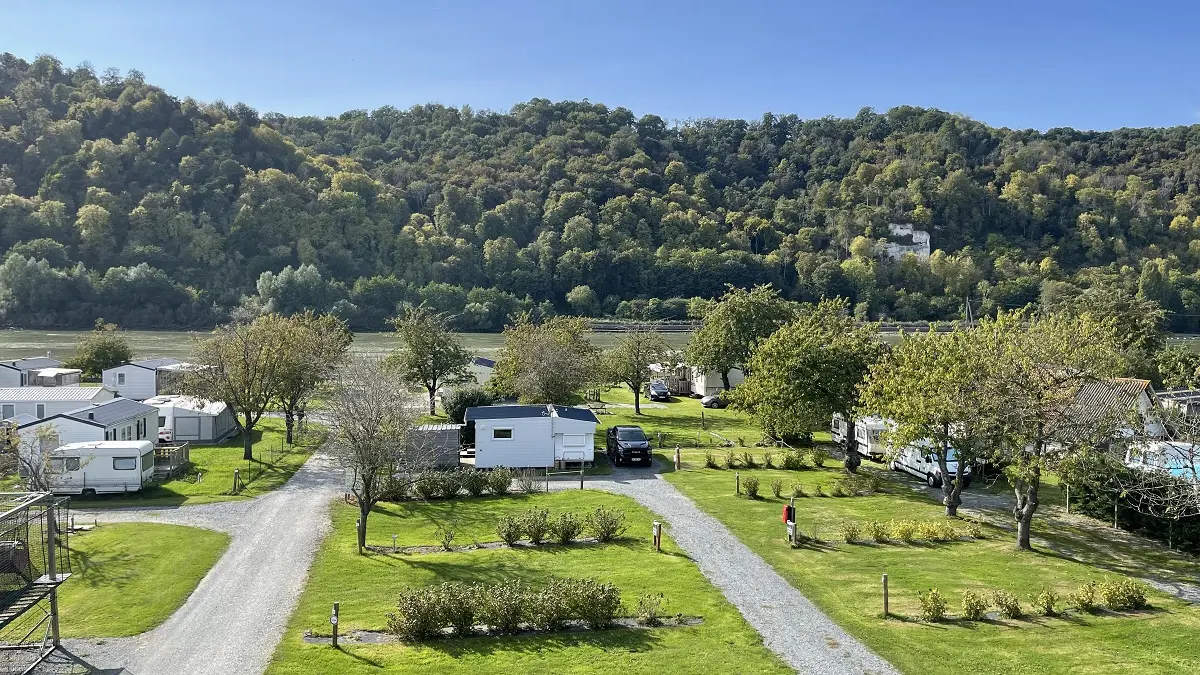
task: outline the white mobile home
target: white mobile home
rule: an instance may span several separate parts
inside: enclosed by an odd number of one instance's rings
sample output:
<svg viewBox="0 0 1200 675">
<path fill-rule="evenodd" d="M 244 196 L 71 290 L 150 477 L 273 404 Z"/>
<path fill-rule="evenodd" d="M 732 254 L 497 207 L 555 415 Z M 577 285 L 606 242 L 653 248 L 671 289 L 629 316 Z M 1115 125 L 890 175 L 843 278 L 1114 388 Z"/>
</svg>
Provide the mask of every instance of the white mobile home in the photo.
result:
<svg viewBox="0 0 1200 675">
<path fill-rule="evenodd" d="M 136 361 L 104 370 L 102 374 L 102 381 L 105 386 L 112 389 L 121 396 L 137 400 L 145 400 L 164 393 L 164 384 L 170 381 L 171 376 L 177 376 L 180 371 L 186 370 L 192 366 L 174 358 L 160 358 Z"/>
<path fill-rule="evenodd" d="M 87 387 L 75 386 L 53 387 L 37 387 L 23 386 L 19 387 L 0 388 L 0 419 L 7 419 L 23 414 L 28 415 L 36 419 L 41 419 L 54 415 L 71 412 L 87 406 L 102 403 L 116 398 L 114 392 L 104 387 Z"/>
<path fill-rule="evenodd" d="M 47 357 L 30 357 L 0 361 L 0 387 L 12 387 L 31 386 L 37 372 L 48 368 L 59 368 L 63 365 L 61 361 Z"/>
<path fill-rule="evenodd" d="M 225 403 L 204 401 L 196 398 L 180 395 L 159 395 L 147 399 L 143 402 L 157 411 L 157 439 L 161 442 L 170 442 L 193 441 L 204 443 L 213 443 L 221 441 L 235 432 L 235 423 L 231 412 Z"/>
<path fill-rule="evenodd" d="M 649 368 L 653 375 L 653 379 L 664 383 L 672 395 L 702 397 L 718 393 L 724 389 L 724 384 L 720 373 L 716 371 L 705 371 L 699 367 L 682 364 L 650 364 Z M 740 384 L 745 380 L 743 370 L 734 367 L 728 375 L 731 388 Z"/>
<path fill-rule="evenodd" d="M 41 437 L 43 448 L 82 442 L 155 440 L 156 434 L 156 424 L 158 412 L 154 407 L 130 399 L 118 398 L 95 405 L 35 420 L 27 419 L 17 426 L 18 436 L 28 444 Z"/>
<path fill-rule="evenodd" d="M 724 389 L 724 383 L 720 373 L 716 371 L 706 371 L 694 365 L 691 369 L 692 394 L 701 397 L 716 394 Z M 740 384 L 745 380 L 742 369 L 734 368 L 728 374 L 729 383 L 732 388 Z"/>
<path fill-rule="evenodd" d="M 579 462 L 588 463 L 594 461 L 594 435 L 598 420 L 592 412 L 586 409 L 549 405 L 518 405 L 514 406 L 485 406 L 468 408 L 465 415 L 469 438 L 473 432 L 475 448 L 475 467 L 480 468 L 508 467 L 521 468 L 531 467 L 546 468 Z"/>
<path fill-rule="evenodd" d="M 154 446 L 149 440 L 135 441 L 96 441 L 63 445 L 48 453 L 44 476 L 53 493 L 91 495 L 105 493 L 117 493 L 137 491 L 154 478 Z"/>
</svg>

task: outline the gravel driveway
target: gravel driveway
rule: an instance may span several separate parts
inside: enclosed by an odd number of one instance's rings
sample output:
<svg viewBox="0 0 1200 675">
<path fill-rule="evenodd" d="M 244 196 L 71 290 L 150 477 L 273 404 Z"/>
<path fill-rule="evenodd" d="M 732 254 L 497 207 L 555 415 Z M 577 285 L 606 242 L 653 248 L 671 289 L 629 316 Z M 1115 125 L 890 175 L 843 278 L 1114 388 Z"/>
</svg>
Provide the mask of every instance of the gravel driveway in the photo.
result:
<svg viewBox="0 0 1200 675">
<path fill-rule="evenodd" d="M 343 486 L 341 471 L 325 456 L 314 455 L 282 488 L 252 500 L 163 509 L 137 509 L 75 514 L 83 523 L 95 516 L 102 522 L 139 521 L 192 525 L 227 532 L 233 536 L 228 549 L 181 608 L 156 629 L 135 637 L 103 640 L 64 640 L 65 649 L 44 672 L 97 673 L 139 675 L 260 675 L 266 668 L 304 585 L 314 554 L 330 527 L 329 506 Z"/>
<path fill-rule="evenodd" d="M 597 476 L 587 479 L 589 487 L 629 496 L 658 515 L 669 527 L 669 535 L 698 565 L 703 574 L 721 591 L 763 638 L 764 644 L 798 672 L 816 675 L 896 675 L 898 671 L 840 628 L 786 581 L 760 557 L 743 544 L 717 520 L 703 512 L 689 499 L 650 469 L 618 469 L 610 476 Z M 552 489 L 571 489 L 571 482 L 551 482 Z"/>
</svg>

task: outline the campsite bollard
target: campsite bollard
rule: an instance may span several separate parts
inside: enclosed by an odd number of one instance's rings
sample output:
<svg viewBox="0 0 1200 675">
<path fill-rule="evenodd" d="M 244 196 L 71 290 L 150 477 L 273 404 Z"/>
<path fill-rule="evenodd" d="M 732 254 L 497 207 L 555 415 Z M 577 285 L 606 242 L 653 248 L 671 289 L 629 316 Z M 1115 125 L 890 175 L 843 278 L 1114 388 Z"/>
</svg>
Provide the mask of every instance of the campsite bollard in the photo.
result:
<svg viewBox="0 0 1200 675">
<path fill-rule="evenodd" d="M 883 573 L 882 578 L 883 604 L 883 616 L 886 618 L 889 614 L 889 604 L 888 581 L 888 573 Z"/>
<path fill-rule="evenodd" d="M 653 521 L 652 532 L 653 545 L 655 552 L 661 552 L 661 541 L 662 525 L 660 521 Z"/>
<path fill-rule="evenodd" d="M 392 537 L 393 541 L 393 548 L 392 552 L 395 553 L 397 552 L 397 539 L 398 535 L 393 533 Z"/>
<path fill-rule="evenodd" d="M 340 603 L 334 602 L 330 620 L 332 628 L 332 646 L 337 649 L 338 646 L 338 634 L 339 612 L 339 607 Z"/>
<path fill-rule="evenodd" d="M 681 469 L 681 450 L 678 444 L 675 446 L 674 457 L 674 467 L 677 471 Z"/>
<path fill-rule="evenodd" d="M 735 471 L 735 494 L 740 495 L 740 473 Z"/>
</svg>

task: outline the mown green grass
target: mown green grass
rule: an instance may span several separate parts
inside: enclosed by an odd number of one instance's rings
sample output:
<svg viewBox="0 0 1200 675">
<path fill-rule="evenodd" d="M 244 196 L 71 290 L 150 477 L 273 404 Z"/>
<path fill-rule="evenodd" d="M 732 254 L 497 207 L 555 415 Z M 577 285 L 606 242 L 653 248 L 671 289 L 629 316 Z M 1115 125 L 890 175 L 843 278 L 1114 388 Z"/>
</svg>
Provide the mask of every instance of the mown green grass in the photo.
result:
<svg viewBox="0 0 1200 675">
<path fill-rule="evenodd" d="M 254 461 L 243 460 L 243 448 L 240 435 L 217 445 L 192 445 L 190 451 L 191 467 L 187 474 L 159 485 L 146 487 L 141 492 L 128 495 L 101 495 L 89 498 L 77 497 L 74 502 L 78 508 L 197 504 L 251 498 L 280 487 L 305 463 L 313 451 L 323 443 L 326 431 L 319 424 L 307 423 L 306 434 L 294 436 L 295 445 L 286 446 L 283 420 L 265 417 L 256 427 L 254 434 Z M 231 494 L 235 468 L 246 485 L 237 495 Z M 197 481 L 197 474 L 202 474 L 202 480 Z"/>
<path fill-rule="evenodd" d="M 268 672 L 274 675 L 321 673 L 536 673 L 789 673 L 730 604 L 705 580 L 695 565 L 668 539 L 661 554 L 649 548 L 650 513 L 627 498 L 588 490 L 545 494 L 382 505 L 370 518 L 369 542 L 389 547 L 396 533 L 398 546 L 436 545 L 438 524 L 456 522 L 455 545 L 496 540 L 494 525 L 497 517 L 535 507 L 550 509 L 552 515 L 564 510 L 584 511 L 603 504 L 624 509 L 631 527 L 627 539 L 608 545 L 547 546 L 539 550 L 497 549 L 418 555 L 356 554 L 353 533 L 356 510 L 338 503 L 333 510 L 333 531 L 318 553 L 308 583 Z M 332 602 L 341 602 L 340 631 L 383 628 L 400 589 L 452 581 L 490 583 L 517 577 L 537 586 L 551 575 L 595 578 L 615 583 L 621 590 L 628 614 L 640 593 L 664 593 L 668 612 L 704 617 L 701 625 L 689 627 L 453 639 L 417 645 L 343 643 L 342 649 L 304 643 L 304 630 L 327 635 Z"/>
<path fill-rule="evenodd" d="M 908 479 L 867 464 L 865 470 L 881 473 L 888 493 L 863 497 L 811 497 L 796 499 L 800 530 L 823 539 L 794 550 L 786 542 L 780 511 L 793 484 L 799 483 L 809 495 L 822 483 L 825 493 L 844 472 L 831 460 L 829 468 L 798 471 L 737 469 L 743 480 L 750 475 L 760 478 L 760 500 L 734 495 L 734 470 L 703 469 L 703 451 L 686 451 L 684 470 L 667 473 L 666 478 L 730 530 L 843 627 L 905 673 L 957 675 L 964 672 L 1004 674 L 1180 673 L 1200 671 L 1200 648 L 1193 639 L 1200 627 L 1200 608 L 1153 591 L 1150 610 L 1126 614 L 1068 615 L 1063 617 L 929 624 L 918 621 L 917 593 L 936 586 L 949 601 L 951 615 L 960 611 L 962 591 L 1009 590 L 1029 609 L 1029 595 L 1046 586 L 1065 596 L 1084 582 L 1122 574 L 1142 574 L 1150 565 L 1162 576 L 1195 583 L 1200 576 L 1200 565 L 1161 551 L 1136 549 L 1084 527 L 1052 527 L 1035 517 L 1034 536 L 1043 542 L 1043 551 L 1017 552 L 1011 531 L 985 526 L 986 539 L 937 544 L 845 544 L 840 537 L 841 522 L 901 519 L 932 522 L 944 518 L 942 508 Z M 881 575 L 889 574 L 891 619 L 882 619 Z M 769 485 L 775 477 L 784 480 L 785 499 L 773 499 Z M 761 463 L 761 448 L 753 452 Z"/>
<path fill-rule="evenodd" d="M 120 523 L 102 525 L 94 530 L 72 534 L 69 539 L 72 575 L 60 588 L 59 595 L 62 636 L 67 637 L 121 637 L 139 634 L 160 624 L 180 607 L 223 553 L 229 542 L 229 535 L 204 529 L 165 524 Z"/>
</svg>

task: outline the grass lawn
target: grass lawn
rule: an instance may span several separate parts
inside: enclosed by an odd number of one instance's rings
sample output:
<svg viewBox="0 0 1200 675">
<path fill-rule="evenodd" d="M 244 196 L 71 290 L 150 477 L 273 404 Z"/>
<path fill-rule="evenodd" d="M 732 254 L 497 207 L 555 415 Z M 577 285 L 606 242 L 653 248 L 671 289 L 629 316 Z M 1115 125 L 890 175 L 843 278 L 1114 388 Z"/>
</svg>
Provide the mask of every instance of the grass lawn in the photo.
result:
<svg viewBox="0 0 1200 675">
<path fill-rule="evenodd" d="M 157 486 L 146 487 L 139 493 L 128 495 L 101 495 L 89 498 L 75 497 L 72 503 L 78 508 L 198 504 L 254 497 L 280 487 L 305 463 L 311 454 L 325 440 L 325 430 L 320 425 L 308 423 L 305 436 L 295 436 L 296 445 L 285 446 L 284 420 L 265 417 L 254 430 L 254 461 L 243 460 L 243 448 L 240 435 L 217 445 L 192 445 L 190 452 L 191 468 L 185 476 L 181 476 Z M 231 494 L 234 469 L 239 469 L 245 488 L 236 495 Z M 203 474 L 203 480 L 197 483 L 197 473 Z"/>
<path fill-rule="evenodd" d="M 394 533 L 399 546 L 436 545 L 438 524 L 456 522 L 455 545 L 497 540 L 493 527 L 498 516 L 540 506 L 556 513 L 566 510 L 582 511 L 602 504 L 621 507 L 627 514 L 631 538 L 607 545 L 551 546 L 541 550 L 493 549 L 420 555 L 356 554 L 353 535 L 356 510 L 339 502 L 333 510 L 334 529 L 317 555 L 306 587 L 268 672 L 274 675 L 309 673 L 663 673 L 730 672 L 780 673 L 791 672 L 762 645 L 758 636 L 671 541 L 665 541 L 662 555 L 650 551 L 648 537 L 652 515 L 627 498 L 594 491 L 569 491 L 546 494 L 381 505 L 370 519 L 369 542 L 390 547 Z M 301 639 L 305 630 L 328 635 L 331 603 L 341 602 L 341 632 L 359 629 L 383 629 L 399 589 L 451 581 L 488 583 L 518 577 L 537 585 L 550 575 L 588 577 L 614 582 L 621 590 L 628 615 L 640 592 L 664 593 L 667 599 L 666 612 L 704 617 L 703 624 L 689 627 L 453 639 L 418 645 L 352 643 L 337 651 L 327 645 L 308 645 Z"/>
<path fill-rule="evenodd" d="M 119 523 L 102 525 L 94 530 L 70 535 L 72 577 L 65 582 L 59 592 L 62 636 L 67 637 L 121 637 L 139 634 L 160 624 L 182 605 L 227 547 L 229 535 L 204 529 L 165 524 Z"/>
</svg>

